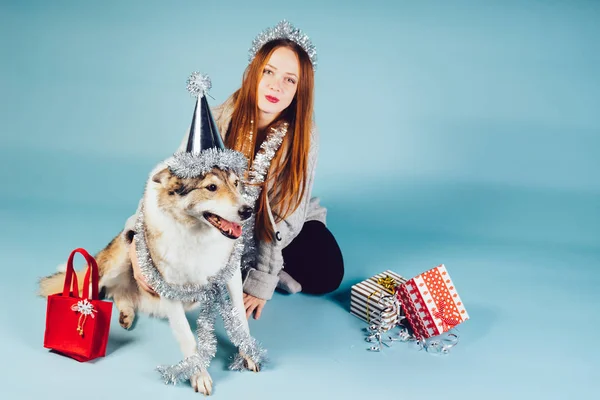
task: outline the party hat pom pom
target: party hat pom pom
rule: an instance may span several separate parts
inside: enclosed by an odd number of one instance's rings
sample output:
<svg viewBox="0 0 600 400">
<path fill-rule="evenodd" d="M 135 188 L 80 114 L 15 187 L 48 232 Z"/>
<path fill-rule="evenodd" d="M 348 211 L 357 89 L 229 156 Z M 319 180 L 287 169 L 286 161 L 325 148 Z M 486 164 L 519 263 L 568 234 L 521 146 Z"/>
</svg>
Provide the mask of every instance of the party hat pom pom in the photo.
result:
<svg viewBox="0 0 600 400">
<path fill-rule="evenodd" d="M 190 76 L 187 81 L 187 89 L 193 97 L 202 97 L 206 95 L 211 88 L 212 84 L 210 79 L 208 75 L 202 74 L 198 72 L 193 72 Z"/>
</svg>

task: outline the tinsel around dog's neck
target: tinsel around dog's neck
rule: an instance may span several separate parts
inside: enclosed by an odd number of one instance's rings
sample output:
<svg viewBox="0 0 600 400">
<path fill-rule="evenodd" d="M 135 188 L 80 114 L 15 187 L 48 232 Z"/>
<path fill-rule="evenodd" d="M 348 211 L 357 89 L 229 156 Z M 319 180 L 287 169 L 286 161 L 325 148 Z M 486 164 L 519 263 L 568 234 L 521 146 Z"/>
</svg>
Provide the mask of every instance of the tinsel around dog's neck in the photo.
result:
<svg viewBox="0 0 600 400">
<path fill-rule="evenodd" d="M 254 226 L 254 215 L 245 223 L 242 236 L 237 240 L 227 266 L 213 278 L 209 278 L 209 284 L 204 286 L 196 285 L 171 285 L 164 280 L 154 265 L 146 242 L 143 206 L 138 216 L 135 239 L 138 262 L 143 276 L 155 291 L 166 298 L 190 302 L 202 302 L 203 306 L 197 321 L 198 348 L 197 353 L 171 366 L 157 367 L 165 383 L 177 383 L 188 379 L 202 369 L 206 369 L 216 353 L 216 339 L 214 331 L 214 324 L 217 310 L 221 315 L 227 332 L 231 340 L 246 356 L 259 365 L 266 361 L 266 353 L 254 338 L 249 335 L 238 322 L 238 312 L 232 304 L 226 288 L 226 282 L 235 272 L 235 268 L 240 269 L 243 257 L 244 264 L 253 262 L 256 250 L 253 234 Z M 247 167 L 247 159 L 240 153 L 229 150 L 209 149 L 200 153 L 203 157 L 187 153 L 176 153 L 167 164 L 174 174 L 181 177 L 191 177 L 206 173 L 214 167 L 233 170 L 241 177 Z M 287 133 L 288 123 L 283 123 L 271 132 L 263 143 L 253 163 L 250 173 L 250 183 L 257 184 L 264 182 L 272 160 Z M 260 194 L 262 188 L 258 185 L 251 185 L 244 188 L 244 197 L 254 205 Z M 238 352 L 229 368 L 238 371 L 244 368 L 244 360 Z"/>
<path fill-rule="evenodd" d="M 242 253 L 244 248 L 243 241 L 238 239 L 226 266 L 218 272 L 216 276 L 209 277 L 207 285 L 173 285 L 165 281 L 153 262 L 147 244 L 145 234 L 144 212 L 143 205 L 139 212 L 134 239 L 136 244 L 136 251 L 141 273 L 146 281 L 161 297 L 184 302 L 200 302 L 202 306 L 197 321 L 197 352 L 193 355 L 172 366 L 162 366 L 156 367 L 162 377 L 164 382 L 173 384 L 190 379 L 195 374 L 202 370 L 206 370 L 216 353 L 216 337 L 214 331 L 214 324 L 217 310 L 221 315 L 228 335 L 235 346 L 255 363 L 259 365 L 266 361 L 266 352 L 260 345 L 243 327 L 238 321 L 240 317 L 244 318 L 242 311 L 236 309 L 233 305 L 226 286 L 228 282 L 240 267 Z M 232 370 L 244 370 L 244 361 L 239 352 L 234 358 L 230 366 Z"/>
<path fill-rule="evenodd" d="M 140 270 L 145 280 L 156 293 L 165 298 L 185 302 L 202 302 L 209 301 L 214 295 L 216 286 L 224 286 L 232 276 L 235 270 L 239 266 L 243 249 L 243 244 L 241 240 L 237 240 L 232 253 L 226 265 L 215 275 L 208 278 L 208 283 L 204 285 L 195 284 L 179 285 L 169 283 L 165 281 L 153 262 L 146 240 L 145 211 L 143 204 L 139 211 L 135 228 L 136 235 L 134 237 L 138 262 Z"/>
</svg>

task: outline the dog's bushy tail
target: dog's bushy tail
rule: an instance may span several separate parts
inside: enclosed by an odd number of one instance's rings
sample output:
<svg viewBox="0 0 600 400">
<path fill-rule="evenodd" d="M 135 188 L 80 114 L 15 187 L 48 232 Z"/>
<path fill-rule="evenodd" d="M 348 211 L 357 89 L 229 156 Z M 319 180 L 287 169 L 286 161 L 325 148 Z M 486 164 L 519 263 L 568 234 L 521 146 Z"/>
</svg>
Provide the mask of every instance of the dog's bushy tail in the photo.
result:
<svg viewBox="0 0 600 400">
<path fill-rule="evenodd" d="M 62 292 L 64 287 L 65 279 L 65 272 L 58 272 L 54 274 L 40 279 L 39 282 L 39 288 L 38 295 L 43 297 L 47 297 L 50 295 Z M 81 294 L 82 286 L 85 278 L 86 268 L 80 271 L 76 271 L 80 294 Z"/>
<path fill-rule="evenodd" d="M 99 278 L 102 278 L 104 274 L 113 269 L 115 265 L 122 264 L 127 261 L 128 253 L 127 242 L 118 234 L 109 244 L 94 257 L 98 265 Z M 39 279 L 39 286 L 38 295 L 44 297 L 63 291 L 65 279 L 66 263 L 60 265 L 57 272 L 51 275 Z M 87 266 L 81 270 L 76 272 L 80 293 L 82 292 Z"/>
</svg>

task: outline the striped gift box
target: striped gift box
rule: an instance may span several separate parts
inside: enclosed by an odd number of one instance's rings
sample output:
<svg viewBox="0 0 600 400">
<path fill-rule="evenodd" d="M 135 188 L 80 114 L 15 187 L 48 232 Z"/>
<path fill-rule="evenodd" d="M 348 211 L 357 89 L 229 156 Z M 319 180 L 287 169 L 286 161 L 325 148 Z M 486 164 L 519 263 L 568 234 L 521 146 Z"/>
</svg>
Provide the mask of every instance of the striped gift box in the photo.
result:
<svg viewBox="0 0 600 400">
<path fill-rule="evenodd" d="M 380 302 L 380 295 L 389 295 L 396 296 L 392 288 L 392 293 L 377 281 L 392 278 L 396 286 L 406 282 L 406 279 L 390 270 L 388 270 L 352 286 L 351 289 L 351 297 L 350 312 L 362 320 L 370 324 L 380 320 L 383 325 L 391 328 L 397 323 L 399 315 L 403 315 L 401 307 L 397 307 L 398 312 L 385 311 L 386 306 Z"/>
<path fill-rule="evenodd" d="M 442 264 L 409 280 L 398 287 L 397 292 L 404 313 L 418 338 L 427 338 L 439 335 L 450 330 L 455 326 L 469 319 L 468 314 L 444 265 Z"/>
</svg>

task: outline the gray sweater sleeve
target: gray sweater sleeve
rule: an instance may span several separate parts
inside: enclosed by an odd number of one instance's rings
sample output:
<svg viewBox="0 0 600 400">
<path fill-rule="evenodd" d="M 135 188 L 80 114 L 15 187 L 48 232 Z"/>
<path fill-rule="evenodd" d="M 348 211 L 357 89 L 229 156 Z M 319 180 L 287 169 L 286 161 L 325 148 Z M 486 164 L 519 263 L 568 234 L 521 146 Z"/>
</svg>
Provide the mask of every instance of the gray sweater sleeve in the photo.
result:
<svg viewBox="0 0 600 400">
<path fill-rule="evenodd" d="M 246 293 L 259 298 L 269 300 L 272 296 L 275 289 L 279 281 L 278 274 L 284 266 L 282 251 L 300 232 L 307 217 L 311 203 L 311 196 L 317 163 L 319 146 L 319 135 L 315 125 L 311 132 L 311 139 L 308 158 L 306 188 L 298 208 L 284 220 L 277 223 L 277 227 L 280 232 L 282 237 L 282 241 L 276 241 L 269 242 L 259 241 L 257 244 L 257 257 L 255 269 L 250 269 L 244 282 L 244 290 Z"/>
</svg>

